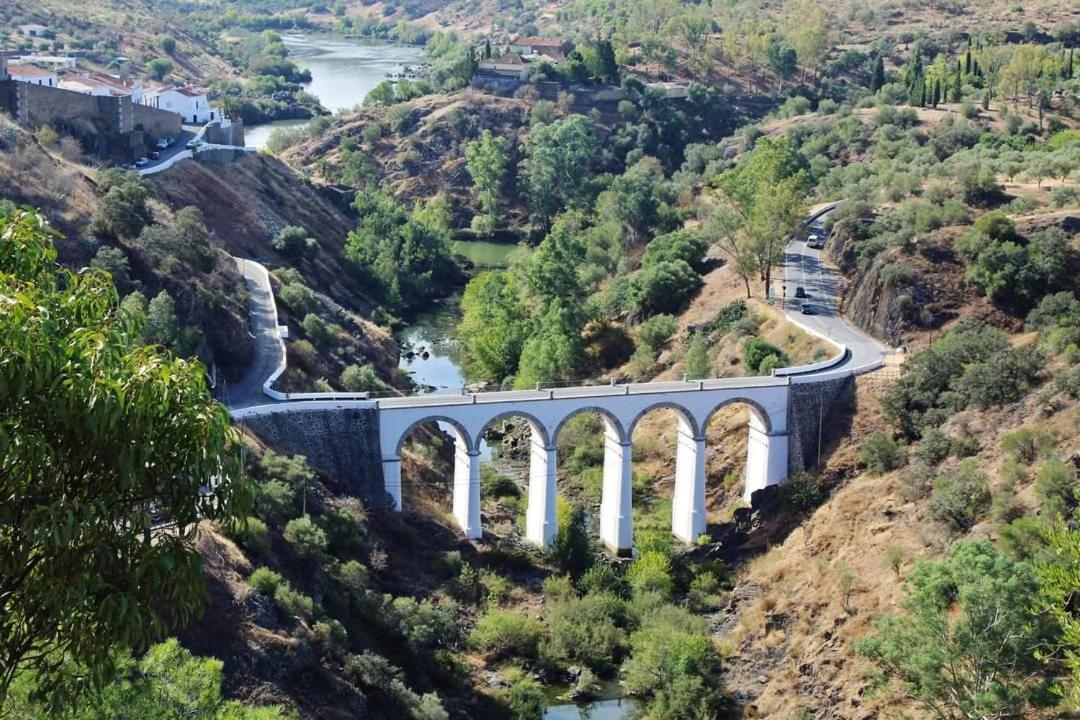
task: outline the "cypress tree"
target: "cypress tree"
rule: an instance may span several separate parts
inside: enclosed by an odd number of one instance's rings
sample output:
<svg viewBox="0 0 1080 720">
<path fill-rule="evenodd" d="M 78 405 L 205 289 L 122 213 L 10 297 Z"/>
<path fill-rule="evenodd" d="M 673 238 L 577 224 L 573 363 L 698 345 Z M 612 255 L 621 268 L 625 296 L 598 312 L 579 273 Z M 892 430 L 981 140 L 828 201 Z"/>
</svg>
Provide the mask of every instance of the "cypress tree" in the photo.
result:
<svg viewBox="0 0 1080 720">
<path fill-rule="evenodd" d="M 965 74 L 970 75 L 972 74 L 972 58 L 970 48 L 965 55 L 965 68 L 964 70 Z"/>
<path fill-rule="evenodd" d="M 492 49 L 490 41 L 490 38 L 486 38 L 485 43 L 483 57 L 486 60 L 492 58 Z"/>
<path fill-rule="evenodd" d="M 926 86 L 925 77 L 920 80 L 920 94 L 919 107 L 926 107 L 927 101 L 927 90 Z"/>
<path fill-rule="evenodd" d="M 941 85 L 940 80 L 935 80 L 934 88 L 932 98 L 932 106 L 936 109 L 941 98 Z"/>
<path fill-rule="evenodd" d="M 879 90 L 885 83 L 885 72 L 883 59 L 880 55 L 876 61 L 871 82 L 871 90 L 875 92 Z"/>
<path fill-rule="evenodd" d="M 990 93 L 988 89 L 984 94 L 982 104 L 983 110 L 989 110 L 990 102 Z"/>
</svg>

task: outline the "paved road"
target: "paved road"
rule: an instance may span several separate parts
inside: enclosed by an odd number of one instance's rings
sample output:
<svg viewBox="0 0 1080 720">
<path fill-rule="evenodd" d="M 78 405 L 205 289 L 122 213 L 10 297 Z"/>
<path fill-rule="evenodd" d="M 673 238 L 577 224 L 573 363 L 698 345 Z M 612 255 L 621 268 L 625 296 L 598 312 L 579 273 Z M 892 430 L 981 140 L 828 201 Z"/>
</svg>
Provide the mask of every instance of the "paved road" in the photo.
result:
<svg viewBox="0 0 1080 720">
<path fill-rule="evenodd" d="M 789 244 L 785 254 L 783 275 L 788 297 L 784 304 L 788 320 L 846 346 L 849 352 L 842 362 L 832 365 L 827 370 L 858 370 L 881 362 L 886 351 L 877 341 L 851 326 L 838 314 L 838 302 L 843 286 L 841 274 L 824 262 L 819 251 L 808 248 L 801 237 Z M 263 393 L 263 384 L 284 362 L 283 344 L 278 336 L 276 308 L 267 270 L 258 262 L 236 258 L 237 265 L 248 286 L 250 321 L 255 344 L 255 361 L 241 380 L 225 389 L 225 401 L 233 410 L 275 402 Z M 390 407 L 487 402 L 661 392 L 693 391 L 700 388 L 699 381 L 686 382 L 669 381 L 612 386 L 599 385 L 520 391 L 454 395 L 445 394 L 381 398 L 378 404 Z M 760 377 L 700 381 L 706 387 L 769 385 L 787 382 L 784 378 Z M 823 224 L 827 216 L 826 212 L 808 222 L 808 230 L 824 236 Z M 296 398 L 310 401 L 344 399 L 342 394 L 305 394 Z M 809 297 L 804 300 L 794 300 L 795 288 L 802 286 Z M 799 310 L 804 301 L 813 306 L 813 315 L 804 315 Z M 826 370 L 807 370 L 806 375 Z"/>
<path fill-rule="evenodd" d="M 847 346 L 850 352 L 848 359 L 832 369 L 856 369 L 881 361 L 885 353 L 884 347 L 874 339 L 849 324 L 839 313 L 839 301 L 843 288 L 843 278 L 837 270 L 826 263 L 820 250 L 808 248 L 803 236 L 790 243 L 785 252 L 783 275 L 786 288 L 785 311 L 789 320 Z M 808 222 L 807 233 L 815 233 L 823 238 L 827 236 L 824 226 L 830 210 Z M 797 287 L 802 287 L 809 296 L 804 299 L 794 298 Z M 802 303 L 810 304 L 813 315 L 801 314 Z"/>
<path fill-rule="evenodd" d="M 224 387 L 224 400 L 229 407 L 236 408 L 272 402 L 263 392 L 263 384 L 284 361 L 283 347 L 277 333 L 278 319 L 268 273 L 261 264 L 235 257 L 238 269 L 245 281 L 249 292 L 249 326 L 255 347 L 254 361 L 240 381 Z"/>
<path fill-rule="evenodd" d="M 170 159 L 181 152 L 185 151 L 187 142 L 195 137 L 195 132 L 189 129 L 183 129 L 174 144 L 161 152 L 160 158 L 156 160 L 151 160 L 146 166 L 137 169 L 142 173 L 152 170 Z"/>
</svg>

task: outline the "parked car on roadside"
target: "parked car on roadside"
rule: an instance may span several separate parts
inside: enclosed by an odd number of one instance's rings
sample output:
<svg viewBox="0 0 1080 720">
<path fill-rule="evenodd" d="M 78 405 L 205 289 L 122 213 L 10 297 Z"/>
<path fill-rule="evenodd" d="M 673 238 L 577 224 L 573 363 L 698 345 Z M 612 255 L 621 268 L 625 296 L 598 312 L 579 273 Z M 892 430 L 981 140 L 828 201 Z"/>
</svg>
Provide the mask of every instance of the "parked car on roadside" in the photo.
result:
<svg viewBox="0 0 1080 720">
<path fill-rule="evenodd" d="M 812 305 L 808 303 L 802 303 L 800 307 L 800 313 L 806 315 L 810 315 L 814 314 L 814 311 Z"/>
<path fill-rule="evenodd" d="M 798 286 L 795 290 L 795 298 L 806 298 L 807 294 L 805 290 L 802 286 Z"/>
<path fill-rule="evenodd" d="M 169 138 L 160 138 L 156 143 L 155 147 L 159 150 L 163 150 L 168 148 L 172 143 Z"/>
<path fill-rule="evenodd" d="M 135 161 L 135 167 L 144 167 L 150 163 L 147 157 L 141 157 Z"/>
</svg>

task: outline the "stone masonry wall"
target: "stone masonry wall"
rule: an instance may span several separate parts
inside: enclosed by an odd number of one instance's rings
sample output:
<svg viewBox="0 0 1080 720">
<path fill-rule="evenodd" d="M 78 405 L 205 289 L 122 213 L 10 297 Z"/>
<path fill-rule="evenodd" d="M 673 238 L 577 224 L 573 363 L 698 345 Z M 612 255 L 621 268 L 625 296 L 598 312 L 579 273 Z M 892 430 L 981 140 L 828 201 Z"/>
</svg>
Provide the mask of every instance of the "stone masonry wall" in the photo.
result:
<svg viewBox="0 0 1080 720">
<path fill-rule="evenodd" d="M 320 472 L 331 477 L 349 493 L 375 505 L 385 501 L 379 443 L 378 412 L 373 409 L 347 409 L 278 412 L 244 419 L 241 423 L 278 452 L 290 455 L 304 454 L 311 466 Z"/>
<path fill-rule="evenodd" d="M 820 382 L 791 385 L 788 414 L 789 422 L 789 453 L 788 457 L 789 473 L 793 474 L 813 467 L 817 461 L 820 417 L 822 438 L 829 438 L 835 428 L 829 417 L 854 391 L 855 383 L 853 376 Z"/>
<path fill-rule="evenodd" d="M 179 136 L 182 130 L 181 118 L 177 113 L 166 111 L 140 104 L 133 104 L 133 122 L 136 127 L 141 126 L 151 144 L 162 138 L 175 138 Z"/>
</svg>

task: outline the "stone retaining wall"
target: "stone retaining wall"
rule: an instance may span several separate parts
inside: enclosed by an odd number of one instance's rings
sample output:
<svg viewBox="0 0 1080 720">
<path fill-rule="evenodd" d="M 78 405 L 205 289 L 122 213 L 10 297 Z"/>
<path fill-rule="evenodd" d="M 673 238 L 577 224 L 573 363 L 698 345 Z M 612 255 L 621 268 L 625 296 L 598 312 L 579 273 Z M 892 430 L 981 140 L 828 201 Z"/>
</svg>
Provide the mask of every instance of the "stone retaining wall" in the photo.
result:
<svg viewBox="0 0 1080 720">
<path fill-rule="evenodd" d="M 373 409 L 331 409 L 306 411 L 288 410 L 245 418 L 239 422 L 278 452 L 290 455 L 304 455 L 312 467 L 346 487 L 348 494 L 360 497 L 370 504 L 380 506 L 385 500 L 379 443 L 378 412 Z"/>
<path fill-rule="evenodd" d="M 817 463 L 820 421 L 820 437 L 825 439 L 831 436 L 834 424 L 830 422 L 831 414 L 854 392 L 855 384 L 854 377 L 850 375 L 820 382 L 791 384 L 788 417 L 789 441 L 788 465 L 790 475 L 812 468 Z"/>
</svg>

